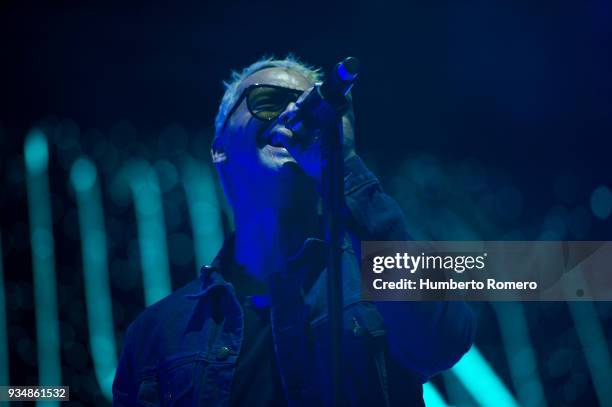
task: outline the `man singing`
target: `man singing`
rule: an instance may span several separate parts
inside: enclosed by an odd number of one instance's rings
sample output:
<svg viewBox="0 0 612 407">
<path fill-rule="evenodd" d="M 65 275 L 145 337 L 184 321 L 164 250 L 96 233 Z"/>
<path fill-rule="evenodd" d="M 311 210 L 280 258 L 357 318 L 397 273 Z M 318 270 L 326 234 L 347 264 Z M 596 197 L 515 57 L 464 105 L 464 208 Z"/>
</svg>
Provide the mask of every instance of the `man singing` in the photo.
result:
<svg viewBox="0 0 612 407">
<path fill-rule="evenodd" d="M 215 122 L 216 134 L 210 151 L 233 211 L 236 228 L 212 264 L 202 267 L 200 278 L 145 310 L 129 328 L 113 388 L 115 405 L 249 405 L 265 406 L 288 405 L 326 405 L 331 404 L 325 263 L 326 243 L 321 238 L 318 204 L 321 179 L 318 130 L 292 119 L 310 88 L 323 77 L 318 71 L 290 57 L 282 60 L 263 59 L 234 74 L 227 84 Z M 360 301 L 360 278 L 356 253 L 360 240 L 409 240 L 409 235 L 399 206 L 383 192 L 378 181 L 354 151 L 354 116 L 351 109 L 343 116 L 345 221 L 349 234 L 343 249 L 344 334 L 342 342 L 342 398 L 348 405 L 423 405 L 422 383 L 432 375 L 452 366 L 471 346 L 475 327 L 471 311 L 462 302 L 387 302 L 374 304 Z"/>
</svg>

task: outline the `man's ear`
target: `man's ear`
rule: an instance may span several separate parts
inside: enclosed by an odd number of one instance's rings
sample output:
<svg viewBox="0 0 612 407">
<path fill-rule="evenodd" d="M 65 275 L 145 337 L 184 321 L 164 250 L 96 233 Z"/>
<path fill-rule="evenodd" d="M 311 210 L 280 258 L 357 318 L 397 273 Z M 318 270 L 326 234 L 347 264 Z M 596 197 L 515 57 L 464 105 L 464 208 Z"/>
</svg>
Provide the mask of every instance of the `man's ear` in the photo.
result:
<svg viewBox="0 0 612 407">
<path fill-rule="evenodd" d="M 212 162 L 215 164 L 221 164 L 227 161 L 227 156 L 224 150 L 224 146 L 220 137 L 215 137 L 211 144 L 211 152 Z"/>
</svg>

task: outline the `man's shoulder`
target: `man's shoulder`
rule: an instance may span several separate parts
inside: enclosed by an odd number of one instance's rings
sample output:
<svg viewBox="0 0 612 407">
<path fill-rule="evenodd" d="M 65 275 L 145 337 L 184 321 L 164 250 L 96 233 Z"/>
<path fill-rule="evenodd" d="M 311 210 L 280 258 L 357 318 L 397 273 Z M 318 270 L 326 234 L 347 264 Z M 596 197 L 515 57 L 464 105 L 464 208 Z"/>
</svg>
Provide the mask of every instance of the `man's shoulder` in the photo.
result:
<svg viewBox="0 0 612 407">
<path fill-rule="evenodd" d="M 188 298 L 187 295 L 196 293 L 200 287 L 200 280 L 194 280 L 176 291 L 144 309 L 131 324 L 129 330 L 131 336 L 139 336 L 144 335 L 149 336 L 161 331 L 165 331 L 169 329 L 177 328 L 179 324 L 187 321 L 195 304 L 195 300 Z"/>
</svg>

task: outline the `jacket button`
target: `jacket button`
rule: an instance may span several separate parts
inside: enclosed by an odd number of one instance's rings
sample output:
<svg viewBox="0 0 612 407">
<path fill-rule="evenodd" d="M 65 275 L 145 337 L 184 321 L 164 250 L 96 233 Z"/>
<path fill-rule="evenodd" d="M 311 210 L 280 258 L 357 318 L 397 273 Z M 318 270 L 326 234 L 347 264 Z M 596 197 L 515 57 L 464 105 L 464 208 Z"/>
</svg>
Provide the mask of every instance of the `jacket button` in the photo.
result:
<svg viewBox="0 0 612 407">
<path fill-rule="evenodd" d="M 224 360 L 228 358 L 231 352 L 231 350 L 230 348 L 226 346 L 221 346 L 217 351 L 216 357 L 220 360 Z"/>
</svg>

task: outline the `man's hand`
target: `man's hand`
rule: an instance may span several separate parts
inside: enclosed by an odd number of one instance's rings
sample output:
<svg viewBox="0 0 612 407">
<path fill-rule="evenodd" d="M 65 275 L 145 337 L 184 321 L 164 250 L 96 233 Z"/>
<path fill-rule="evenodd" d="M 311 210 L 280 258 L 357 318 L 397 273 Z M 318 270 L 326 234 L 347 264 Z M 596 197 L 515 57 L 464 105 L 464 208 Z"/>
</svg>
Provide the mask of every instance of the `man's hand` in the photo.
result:
<svg viewBox="0 0 612 407">
<path fill-rule="evenodd" d="M 287 108 L 279 117 L 274 126 L 268 130 L 272 135 L 272 141 L 283 145 L 295 159 L 304 172 L 319 183 L 321 179 L 321 142 L 322 130 L 319 128 L 315 128 L 298 118 L 294 119 L 298 111 L 301 104 L 314 88 L 310 88 L 302 94 L 296 103 L 291 103 Z M 345 160 L 355 154 L 354 123 L 354 115 L 352 107 L 352 103 L 349 103 L 348 111 L 342 116 L 342 127 L 344 144 L 343 147 L 343 154 Z M 287 122 L 292 118 L 292 125 L 288 127 Z"/>
</svg>

